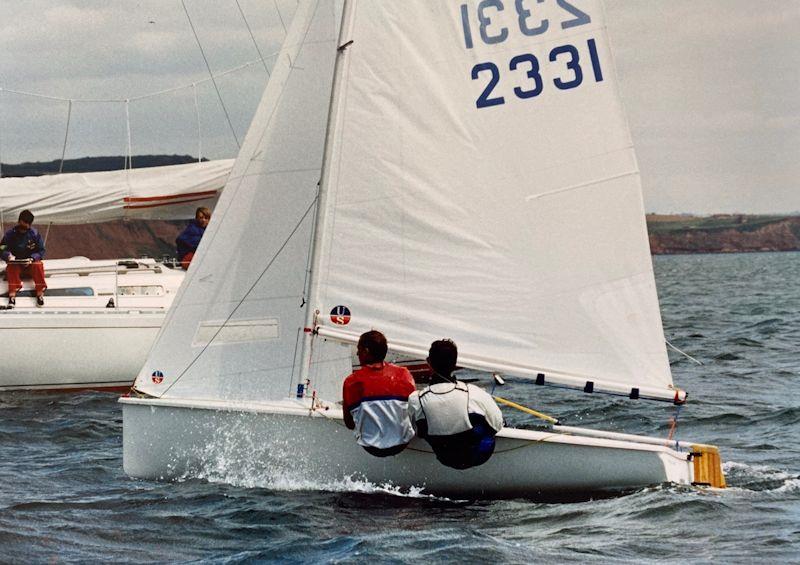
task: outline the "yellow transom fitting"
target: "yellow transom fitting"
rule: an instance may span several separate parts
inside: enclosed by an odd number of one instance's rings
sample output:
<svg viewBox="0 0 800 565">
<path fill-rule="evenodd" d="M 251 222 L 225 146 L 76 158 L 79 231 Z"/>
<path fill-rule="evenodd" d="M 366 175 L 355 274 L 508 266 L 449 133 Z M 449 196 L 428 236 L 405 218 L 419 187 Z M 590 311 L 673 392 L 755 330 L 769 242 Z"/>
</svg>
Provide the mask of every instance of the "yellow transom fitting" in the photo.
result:
<svg viewBox="0 0 800 565">
<path fill-rule="evenodd" d="M 692 458 L 694 469 L 694 485 L 704 485 L 716 488 L 726 488 L 725 478 L 722 469 L 722 463 L 718 448 L 713 446 L 699 444 L 697 445 L 692 445 Z"/>
</svg>

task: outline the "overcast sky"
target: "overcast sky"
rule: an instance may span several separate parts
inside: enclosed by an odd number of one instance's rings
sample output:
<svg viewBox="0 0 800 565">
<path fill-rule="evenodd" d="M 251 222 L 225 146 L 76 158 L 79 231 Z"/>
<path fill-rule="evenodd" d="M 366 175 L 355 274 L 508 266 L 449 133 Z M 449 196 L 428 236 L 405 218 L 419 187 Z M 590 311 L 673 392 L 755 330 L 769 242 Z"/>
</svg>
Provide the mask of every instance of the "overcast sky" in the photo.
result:
<svg viewBox="0 0 800 565">
<path fill-rule="evenodd" d="M 727 212 L 780 213 L 800 210 L 800 0 L 606 0 L 607 20 L 622 92 L 637 151 L 648 211 L 708 213 Z M 0 87 L 64 98 L 128 98 L 208 79 L 208 73 L 179 0 L 0 0 Z M 0 93 L 0 156 L 3 162 L 59 159 L 63 146 L 68 104 L 7 93 Z M 130 104 L 132 153 L 198 153 L 198 134 L 193 89 L 187 89 Z M 213 71 L 217 73 L 259 58 L 235 0 L 185 0 Z M 126 153 L 125 103 L 73 103 L 66 158 Z M 219 79 L 218 83 L 239 139 L 243 138 L 267 76 L 259 63 Z M 281 18 L 288 24 L 297 0 L 238 0 L 264 56 L 276 53 L 285 34 Z M 237 147 L 209 82 L 198 86 L 203 155 L 210 158 L 235 157 Z"/>
</svg>

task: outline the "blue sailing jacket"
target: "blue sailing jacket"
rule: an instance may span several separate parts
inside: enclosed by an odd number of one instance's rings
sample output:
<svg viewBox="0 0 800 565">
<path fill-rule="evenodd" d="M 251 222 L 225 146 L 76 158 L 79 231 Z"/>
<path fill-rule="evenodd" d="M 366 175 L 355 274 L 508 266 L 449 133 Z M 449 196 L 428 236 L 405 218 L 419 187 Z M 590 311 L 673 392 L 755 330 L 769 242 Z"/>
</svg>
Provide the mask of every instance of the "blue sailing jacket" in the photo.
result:
<svg viewBox="0 0 800 565">
<path fill-rule="evenodd" d="M 189 224 L 177 238 L 176 242 L 178 259 L 181 259 L 189 253 L 196 252 L 205 230 L 205 228 L 200 226 L 194 219 Z"/>
<path fill-rule="evenodd" d="M 11 253 L 18 259 L 31 259 L 35 261 L 41 260 L 45 253 L 45 248 L 43 240 L 37 230 L 32 228 L 23 233 L 19 233 L 15 227 L 6 231 L 0 243 L 0 248 L 3 252 L 0 256 L 4 261 L 8 261 Z"/>
</svg>

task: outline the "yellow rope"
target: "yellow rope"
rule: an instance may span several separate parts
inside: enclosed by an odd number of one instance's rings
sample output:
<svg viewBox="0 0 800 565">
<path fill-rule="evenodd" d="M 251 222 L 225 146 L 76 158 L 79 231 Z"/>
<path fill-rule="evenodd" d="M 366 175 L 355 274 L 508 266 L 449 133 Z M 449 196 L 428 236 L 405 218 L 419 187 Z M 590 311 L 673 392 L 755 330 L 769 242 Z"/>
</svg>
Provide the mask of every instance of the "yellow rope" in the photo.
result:
<svg viewBox="0 0 800 565">
<path fill-rule="evenodd" d="M 524 406 L 503 398 L 497 396 L 493 396 L 494 399 L 500 403 L 536 417 L 553 424 L 558 424 L 559 420 L 553 417 Z"/>
</svg>

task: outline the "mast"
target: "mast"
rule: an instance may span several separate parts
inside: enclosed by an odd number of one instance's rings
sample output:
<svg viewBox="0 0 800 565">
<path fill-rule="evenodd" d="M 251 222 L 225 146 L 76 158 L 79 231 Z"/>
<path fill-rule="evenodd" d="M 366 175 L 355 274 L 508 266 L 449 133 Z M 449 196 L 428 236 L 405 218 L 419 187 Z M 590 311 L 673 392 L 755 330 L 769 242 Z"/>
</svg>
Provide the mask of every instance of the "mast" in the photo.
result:
<svg viewBox="0 0 800 565">
<path fill-rule="evenodd" d="M 319 278 L 318 274 L 322 259 L 321 246 L 327 220 L 328 187 L 330 183 L 331 171 L 331 162 L 340 108 L 341 87 L 345 65 L 343 60 L 349 47 L 348 38 L 350 36 L 356 0 L 343 0 L 343 6 L 330 100 L 321 174 L 314 224 L 314 234 L 311 246 L 311 258 L 309 270 L 308 297 L 301 360 L 299 382 L 304 383 L 308 378 L 317 313 L 319 302 Z"/>
</svg>

